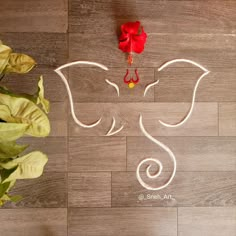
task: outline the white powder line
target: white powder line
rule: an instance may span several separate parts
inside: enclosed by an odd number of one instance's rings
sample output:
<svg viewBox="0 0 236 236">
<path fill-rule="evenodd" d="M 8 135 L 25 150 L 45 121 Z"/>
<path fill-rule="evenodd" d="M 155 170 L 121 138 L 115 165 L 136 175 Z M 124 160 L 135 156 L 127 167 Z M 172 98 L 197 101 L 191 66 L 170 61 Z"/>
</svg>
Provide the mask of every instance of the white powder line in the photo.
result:
<svg viewBox="0 0 236 236">
<path fill-rule="evenodd" d="M 117 84 L 108 80 L 109 79 L 104 80 L 110 85 L 114 87 L 116 90 L 118 96 L 119 98 L 120 93 L 119 92 L 119 88 Z"/>
<path fill-rule="evenodd" d="M 143 97 L 147 96 L 146 95 L 146 94 L 151 87 L 159 83 L 159 80 L 156 81 L 146 86 Z"/>
<path fill-rule="evenodd" d="M 118 130 L 114 131 L 113 130 L 115 127 L 116 121 L 114 117 L 113 116 L 113 121 L 111 127 L 107 133 L 106 136 L 111 136 L 116 134 L 121 131 L 124 127 L 123 124 Z"/>
<path fill-rule="evenodd" d="M 116 123 L 114 116 L 113 119 L 111 127 L 107 133 L 106 135 L 109 135 L 113 130 L 115 126 L 115 122 Z"/>
<path fill-rule="evenodd" d="M 60 77 L 62 80 L 66 88 L 68 94 L 70 105 L 71 112 L 73 119 L 75 122 L 75 123 L 84 128 L 92 128 L 98 125 L 100 122 L 102 118 L 101 118 L 95 122 L 89 125 L 87 125 L 83 123 L 77 118 L 75 114 L 74 107 L 73 99 L 70 87 L 67 80 L 64 75 L 61 71 L 62 69 L 75 65 L 80 65 L 78 64 L 87 65 L 91 65 L 96 66 L 104 70 L 108 70 L 109 69 L 105 66 L 101 64 L 93 62 L 85 61 L 76 61 L 74 62 L 68 63 L 61 66 L 54 70 Z"/>
<path fill-rule="evenodd" d="M 151 165 L 148 166 L 146 170 L 147 177 L 153 179 L 158 177 L 162 172 L 163 167 L 161 162 L 157 159 L 151 158 L 147 158 L 143 160 L 139 163 L 137 168 L 136 171 L 136 175 L 137 179 L 141 185 L 145 188 L 149 190 L 159 190 L 163 189 L 169 185 L 172 181 L 176 173 L 176 168 L 177 164 L 176 163 L 176 159 L 172 151 L 165 145 L 150 135 L 145 129 L 143 125 L 142 116 L 141 114 L 139 120 L 139 125 L 142 132 L 147 138 L 156 144 L 167 152 L 171 158 L 171 159 L 173 162 L 173 171 L 169 179 L 166 183 L 161 186 L 157 187 L 152 187 L 143 181 L 140 175 L 140 167 L 145 163 L 151 161 L 155 162 L 158 165 L 159 169 L 157 173 L 153 175 L 150 172 Z"/>
<path fill-rule="evenodd" d="M 165 121 L 159 120 L 160 124 L 161 124 L 164 126 L 173 128 L 174 127 L 178 127 L 184 124 L 190 117 L 193 111 L 195 103 L 197 89 L 201 80 L 208 74 L 211 72 L 209 71 L 205 68 L 199 64 L 193 61 L 185 59 L 174 59 L 176 60 L 172 60 L 168 62 L 167 62 L 161 66 L 158 70 L 159 71 L 160 71 L 165 68 L 171 64 L 178 62 L 186 62 L 194 65 L 198 67 L 204 71 L 204 72 L 198 79 L 194 87 L 192 98 L 191 106 L 188 112 L 181 121 L 175 124 L 170 124 L 163 122 Z"/>
<path fill-rule="evenodd" d="M 116 134 L 120 132 L 124 127 L 123 124 L 119 129 L 111 133 L 106 135 L 107 136 L 111 136 Z"/>
<path fill-rule="evenodd" d="M 178 62 L 184 62 L 192 64 L 198 67 L 204 71 L 207 72 L 208 70 L 199 64 L 191 60 L 185 59 L 176 59 L 169 61 L 165 63 L 160 67 L 159 66 L 158 71 L 160 71 L 172 64 Z"/>
</svg>

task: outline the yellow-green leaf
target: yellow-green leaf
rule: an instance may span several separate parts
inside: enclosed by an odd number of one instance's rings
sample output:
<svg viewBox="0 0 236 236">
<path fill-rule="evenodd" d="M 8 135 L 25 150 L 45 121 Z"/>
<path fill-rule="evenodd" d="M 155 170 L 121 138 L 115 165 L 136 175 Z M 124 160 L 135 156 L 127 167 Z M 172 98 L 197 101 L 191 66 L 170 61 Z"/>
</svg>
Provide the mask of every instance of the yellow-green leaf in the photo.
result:
<svg viewBox="0 0 236 236">
<path fill-rule="evenodd" d="M 10 197 L 6 194 L 4 194 L 0 199 L 0 200 L 5 201 L 10 201 L 11 200 Z M 1 203 L 0 205 L 2 205 Z M 3 201 L 3 203 L 4 203 L 4 202 Z"/>
<path fill-rule="evenodd" d="M 50 134 L 50 124 L 48 118 L 44 112 L 35 104 L 31 101 L 25 98 L 14 97 L 6 94 L 1 94 L 0 92 L 0 104 L 5 104 L 9 109 L 11 113 L 11 117 L 10 120 L 4 120 L 7 122 L 12 122 L 12 116 L 14 119 L 14 123 L 19 123 L 20 125 L 20 123 L 28 125 L 27 129 L 25 132 L 26 134 L 37 137 L 44 137 Z M 16 124 L 15 125 L 16 128 Z"/>
<path fill-rule="evenodd" d="M 11 115 L 10 108 L 9 110 L 8 106 L 0 104 L 0 119 L 5 121 L 8 120 L 8 122 L 14 122 L 14 119 Z"/>
<path fill-rule="evenodd" d="M 9 58 L 8 63 L 5 68 L 4 73 L 19 73 L 21 74 L 29 72 L 36 64 L 36 63 L 33 58 L 25 54 L 15 53 L 11 53 Z"/>
<path fill-rule="evenodd" d="M 0 183 L 0 198 L 4 195 L 9 187 L 10 183 L 11 182 L 6 182 L 8 183 Z"/>
<path fill-rule="evenodd" d="M 5 45 L 1 44 L 0 45 L 0 74 L 2 74 L 8 63 L 10 56 L 11 52 L 12 52 L 11 48 Z"/>
<path fill-rule="evenodd" d="M 8 162 L 6 163 L 0 163 L 0 166 L 6 169 L 11 169 L 15 167 L 17 167 L 15 171 L 6 179 L 2 182 L 5 183 L 13 180 L 20 179 L 28 179 L 37 178 L 41 176 L 43 172 L 44 167 L 48 160 L 47 156 L 41 152 L 37 151 L 35 151 L 26 155 Z"/>
<path fill-rule="evenodd" d="M 29 124 L 13 123 L 8 123 L 0 122 L 0 142 L 13 141 L 23 136 L 26 131 L 29 127 Z"/>
<path fill-rule="evenodd" d="M 10 197 L 10 201 L 15 203 L 20 201 L 24 198 L 20 195 L 16 195 L 12 196 L 8 196 Z"/>
<path fill-rule="evenodd" d="M 16 182 L 16 180 L 13 180 L 7 183 L 10 183 L 8 189 L 6 190 L 7 194 L 12 188 L 15 184 Z"/>
<path fill-rule="evenodd" d="M 40 79 L 38 83 L 38 91 L 37 104 L 41 104 L 43 109 L 46 113 L 49 113 L 49 102 L 48 100 L 44 98 L 44 93 L 43 78 L 44 77 L 40 76 Z"/>
<path fill-rule="evenodd" d="M 7 201 L 11 201 L 15 203 L 21 200 L 22 200 L 22 196 L 18 195 L 12 196 L 7 195 L 9 194 L 4 194 L 0 199 L 0 207 L 4 205 Z"/>
<path fill-rule="evenodd" d="M 0 142 L 0 159 L 4 159 L 13 158 L 17 156 L 22 152 L 29 146 L 27 145 L 20 145 L 15 142 L 15 141 L 12 141 L 8 142 Z"/>
</svg>

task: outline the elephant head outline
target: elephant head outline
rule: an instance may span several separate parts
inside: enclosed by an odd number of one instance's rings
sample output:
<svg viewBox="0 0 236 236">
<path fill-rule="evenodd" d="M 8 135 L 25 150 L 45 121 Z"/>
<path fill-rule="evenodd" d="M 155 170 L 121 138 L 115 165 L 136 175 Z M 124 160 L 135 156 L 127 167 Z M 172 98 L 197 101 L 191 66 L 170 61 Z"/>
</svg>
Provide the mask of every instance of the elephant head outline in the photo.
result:
<svg viewBox="0 0 236 236">
<path fill-rule="evenodd" d="M 153 175 L 150 170 L 153 165 L 149 164 L 146 169 L 146 174 L 149 179 L 154 179 L 158 178 L 161 174 L 163 169 L 163 165 L 158 159 L 154 158 L 147 158 L 142 160 L 138 165 L 136 171 L 136 177 L 139 183 L 145 188 L 149 190 L 160 190 L 165 188 L 171 183 L 175 176 L 177 167 L 176 159 L 174 154 L 168 146 L 156 139 L 147 132 L 144 126 L 142 114 L 139 114 L 139 126 L 142 132 L 149 140 L 157 145 L 168 153 L 173 163 L 173 170 L 168 180 L 162 185 L 157 187 L 153 187 L 144 182 L 140 175 L 140 170 L 141 166 L 147 162 L 154 162 L 158 167 L 158 171 Z M 86 65 L 95 66 L 106 71 L 109 69 L 106 66 L 95 62 L 85 61 L 76 61 L 69 63 L 65 64 L 54 70 L 59 75 L 63 82 L 66 88 L 68 94 L 70 106 L 71 114 L 74 121 L 78 126 L 85 128 L 92 128 L 96 126 L 101 122 L 102 118 L 100 118 L 92 124 L 85 124 L 80 121 L 75 114 L 73 98 L 70 87 L 66 78 L 62 72 L 62 69 L 73 66 L 78 65 Z M 183 118 L 178 122 L 174 124 L 169 124 L 159 119 L 159 123 L 164 126 L 169 128 L 173 128 L 181 126 L 188 121 L 193 111 L 195 102 L 196 94 L 199 84 L 206 75 L 211 72 L 199 64 L 191 60 L 185 59 L 175 59 L 165 63 L 158 68 L 158 71 L 160 71 L 172 64 L 180 62 L 188 63 L 193 65 L 199 68 L 203 71 L 202 75 L 199 77 L 194 87 L 191 105 L 189 110 Z M 114 135 L 121 131 L 125 127 L 122 125 L 118 130 L 114 130 L 116 123 L 115 117 L 113 117 L 111 126 L 105 135 L 110 136 Z M 106 78 L 105 82 L 110 85 L 114 87 L 118 96 L 120 96 L 119 86 L 115 83 L 112 82 Z M 142 96 L 146 96 L 149 89 L 159 83 L 159 80 L 154 81 L 154 82 L 147 85 Z"/>
</svg>

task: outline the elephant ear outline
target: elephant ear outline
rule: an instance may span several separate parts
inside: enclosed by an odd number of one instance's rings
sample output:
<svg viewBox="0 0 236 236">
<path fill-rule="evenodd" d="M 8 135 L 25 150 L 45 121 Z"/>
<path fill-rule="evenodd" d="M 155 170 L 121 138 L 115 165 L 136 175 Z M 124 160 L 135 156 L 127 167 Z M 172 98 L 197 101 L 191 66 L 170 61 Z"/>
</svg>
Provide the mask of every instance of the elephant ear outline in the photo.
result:
<svg viewBox="0 0 236 236">
<path fill-rule="evenodd" d="M 61 70 L 68 67 L 76 65 L 90 65 L 95 66 L 107 71 L 109 69 L 104 65 L 99 63 L 87 61 L 74 61 L 76 62 L 71 62 L 63 65 L 54 70 L 59 76 L 62 80 L 66 88 L 68 94 L 70 105 L 70 106 L 72 117 L 75 123 L 80 126 L 84 128 L 92 128 L 96 126 L 101 122 L 102 118 L 99 119 L 95 122 L 91 124 L 85 124 L 80 121 L 75 114 L 74 107 L 73 97 L 71 91 L 69 84 L 66 78 L 62 72 Z"/>
<path fill-rule="evenodd" d="M 192 114 L 194 107 L 196 97 L 196 93 L 199 85 L 201 81 L 204 77 L 210 73 L 206 68 L 199 64 L 191 60 L 187 59 L 173 59 L 175 60 L 171 60 L 165 63 L 158 68 L 158 71 L 160 71 L 172 64 L 180 62 L 183 62 L 188 63 L 194 65 L 199 68 L 203 71 L 203 73 L 198 79 L 194 87 L 192 98 L 192 100 L 190 108 L 186 115 L 178 122 L 174 124 L 170 124 L 160 120 L 159 121 L 160 124 L 166 127 L 173 128 L 181 126 L 185 123 L 186 123 Z M 145 96 L 149 89 L 153 86 L 159 83 L 159 80 L 156 81 L 146 86 L 143 97 L 144 96 Z"/>
</svg>

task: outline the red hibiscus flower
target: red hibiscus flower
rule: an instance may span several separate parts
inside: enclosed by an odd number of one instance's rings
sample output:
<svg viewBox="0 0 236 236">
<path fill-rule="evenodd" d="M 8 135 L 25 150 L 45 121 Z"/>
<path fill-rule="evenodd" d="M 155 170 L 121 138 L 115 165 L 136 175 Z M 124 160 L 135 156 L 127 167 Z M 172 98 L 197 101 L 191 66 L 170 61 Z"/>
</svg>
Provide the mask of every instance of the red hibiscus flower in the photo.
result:
<svg viewBox="0 0 236 236">
<path fill-rule="evenodd" d="M 124 52 L 129 53 L 128 61 L 130 65 L 133 61 L 131 52 L 140 53 L 144 50 L 144 46 L 146 42 L 147 35 L 144 31 L 143 27 L 140 27 L 140 22 L 138 21 L 135 22 L 130 22 L 126 23 L 121 26 L 121 34 L 119 38 L 119 49 L 123 51 Z"/>
</svg>

